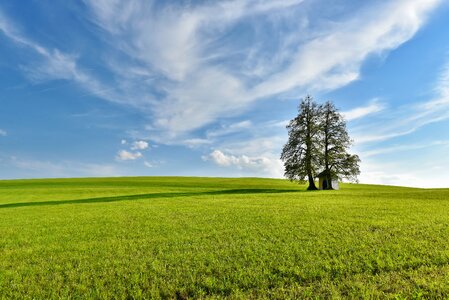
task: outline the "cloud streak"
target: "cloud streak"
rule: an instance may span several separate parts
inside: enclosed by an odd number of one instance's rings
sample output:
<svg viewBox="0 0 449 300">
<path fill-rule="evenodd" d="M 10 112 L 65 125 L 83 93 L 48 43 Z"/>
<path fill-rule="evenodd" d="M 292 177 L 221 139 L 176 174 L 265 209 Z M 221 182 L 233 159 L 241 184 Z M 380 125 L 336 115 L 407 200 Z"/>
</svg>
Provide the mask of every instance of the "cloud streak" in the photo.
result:
<svg viewBox="0 0 449 300">
<path fill-rule="evenodd" d="M 159 95 L 159 100 L 149 105 L 153 117 L 152 126 L 159 135 L 172 140 L 225 117 L 238 115 L 259 100 L 285 93 L 297 88 L 319 90 L 335 89 L 358 79 L 361 65 L 367 57 L 393 50 L 411 38 L 420 28 L 429 14 L 441 2 L 436 0 L 395 1 L 366 5 L 347 19 L 328 24 L 294 21 L 300 17 L 306 18 L 302 1 L 224 1 L 187 5 L 166 4 L 159 6 L 151 2 L 135 1 L 117 1 L 112 4 L 108 2 L 86 0 L 94 22 L 102 27 L 128 57 L 140 63 L 140 81 L 145 77 L 153 78 L 151 91 Z M 281 36 L 271 48 L 265 42 L 253 43 L 253 40 L 261 41 L 257 26 L 258 22 L 265 22 L 281 32 Z M 228 42 L 226 36 L 241 25 L 250 28 L 248 41 Z M 297 29 L 298 34 L 307 32 L 307 40 L 281 31 L 288 26 Z M 248 72 L 248 66 L 252 66 L 254 72 Z M 255 21 L 247 21 L 249 15 Z M 262 66 L 263 72 L 255 72 Z"/>
<path fill-rule="evenodd" d="M 376 101 L 372 101 L 369 105 L 361 107 L 357 107 L 353 109 L 348 111 L 342 112 L 343 117 L 348 121 L 351 121 L 362 118 L 367 116 L 381 111 L 385 109 L 385 105 L 381 104 Z"/>
<path fill-rule="evenodd" d="M 33 82 L 38 83 L 54 80 L 67 80 L 75 83 L 82 89 L 86 91 L 88 95 L 92 95 L 108 101 L 134 107 L 144 112 L 149 112 L 148 108 L 152 98 L 150 94 L 143 92 L 139 86 L 140 82 L 133 83 L 132 80 L 128 80 L 121 78 L 113 82 L 101 80 L 98 74 L 87 71 L 87 69 L 80 66 L 79 59 L 80 54 L 75 54 L 65 53 L 59 49 L 46 47 L 38 43 L 27 37 L 18 30 L 16 25 L 3 14 L 0 9 L 0 31 L 7 37 L 20 47 L 30 50 L 36 55 L 35 59 L 20 66 L 27 77 Z"/>
<path fill-rule="evenodd" d="M 119 176 L 129 174 L 123 170 L 121 170 L 112 164 L 87 163 L 83 162 L 67 161 L 54 162 L 52 161 L 41 160 L 12 157 L 7 160 L 3 164 L 11 164 L 17 169 L 26 171 L 26 178 L 35 177 L 42 177 L 42 174 L 45 174 L 45 177 L 71 177 L 78 176 L 76 177 L 87 176 L 91 177 L 94 176 Z"/>
<path fill-rule="evenodd" d="M 423 127 L 430 124 L 443 121 L 449 119 L 449 61 L 442 69 L 434 88 L 434 94 L 429 100 L 419 103 L 400 107 L 383 112 L 381 116 L 377 119 L 371 119 L 369 123 L 354 128 L 355 137 L 354 139 L 358 145 L 363 144 L 384 141 L 411 134 Z"/>
<path fill-rule="evenodd" d="M 282 94 L 296 89 L 309 90 L 324 90 L 338 88 L 360 78 L 360 67 L 367 57 L 393 50 L 411 38 L 420 28 L 429 14 L 441 2 L 437 0 L 402 0 L 363 5 L 353 14 L 344 19 L 330 23 L 315 21 L 311 18 L 302 0 L 284 0 L 269 2 L 256 0 L 222 1 L 190 4 L 158 3 L 151 1 L 97 1 L 85 0 L 92 22 L 102 28 L 100 39 L 109 41 L 115 52 L 121 55 L 107 57 L 106 67 L 112 76 L 112 81 L 99 80 L 100 75 L 82 68 L 78 58 L 81 54 L 68 54 L 56 49 L 49 49 L 22 35 L 4 15 L 0 14 L 0 30 L 15 43 L 33 50 L 40 56 L 40 61 L 26 65 L 23 69 L 31 79 L 36 81 L 62 79 L 74 81 L 92 95 L 114 102 L 132 106 L 148 116 L 151 120 L 152 135 L 160 141 L 187 140 L 190 133 L 222 118 L 240 115 L 257 101 Z M 226 39 L 237 29 L 247 29 L 248 39 Z M 258 28 L 259 23 L 264 23 L 265 31 L 278 32 L 276 40 L 265 38 Z M 374 104 L 365 111 L 353 111 L 351 117 L 356 117 L 381 108 Z"/>
<path fill-rule="evenodd" d="M 133 108 L 146 117 L 147 127 L 123 144 L 115 159 L 121 161 L 133 161 L 138 159 L 149 167 L 154 164 L 145 160 L 143 150 L 148 149 L 148 141 L 169 145 L 180 144 L 203 152 L 205 160 L 221 167 L 256 171 L 275 177 L 282 173 L 282 165 L 278 157 L 282 145 L 285 141 L 285 122 L 268 122 L 242 115 L 247 111 L 267 102 L 293 94 L 329 91 L 346 85 L 362 77 L 360 68 L 368 58 L 389 53 L 411 39 L 419 30 L 442 1 L 436 0 L 406 0 L 361 2 L 342 18 L 338 13 L 330 13 L 324 18 L 316 18 L 316 7 L 328 5 L 326 1 L 281 0 L 277 1 L 242 0 L 214 1 L 164 1 L 114 0 L 83 0 L 88 12 L 86 26 L 97 25 L 90 31 L 98 42 L 98 57 L 91 58 L 97 61 L 99 68 L 89 68 L 84 59 L 95 51 L 66 52 L 28 37 L 0 12 L 0 32 L 18 46 L 33 54 L 33 59 L 20 65 L 22 70 L 35 83 L 59 79 L 73 82 L 85 91 L 82 97 L 93 96 Z M 351 126 L 358 145 L 388 140 L 411 133 L 428 124 L 449 118 L 449 65 L 443 70 L 431 101 L 386 111 L 386 105 L 377 101 L 354 104 L 355 108 L 343 113 Z M 371 152 L 371 157 L 381 153 Z"/>
</svg>

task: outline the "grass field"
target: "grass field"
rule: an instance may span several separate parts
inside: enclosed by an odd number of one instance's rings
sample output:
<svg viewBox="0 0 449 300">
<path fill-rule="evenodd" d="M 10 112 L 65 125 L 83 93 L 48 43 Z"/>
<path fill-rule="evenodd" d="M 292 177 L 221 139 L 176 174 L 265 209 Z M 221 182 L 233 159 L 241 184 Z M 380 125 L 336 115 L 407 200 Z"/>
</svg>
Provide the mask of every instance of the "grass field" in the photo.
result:
<svg viewBox="0 0 449 300">
<path fill-rule="evenodd" d="M 131 178 L 20 180 L 0 181 L 0 295 L 1 299 L 95 298 L 104 299 L 119 298 L 306 298 L 449 298 L 449 189 L 418 189 L 368 185 L 342 184 L 340 191 L 307 192 L 304 187 L 284 180 L 162 177 L 139 177 Z"/>
</svg>

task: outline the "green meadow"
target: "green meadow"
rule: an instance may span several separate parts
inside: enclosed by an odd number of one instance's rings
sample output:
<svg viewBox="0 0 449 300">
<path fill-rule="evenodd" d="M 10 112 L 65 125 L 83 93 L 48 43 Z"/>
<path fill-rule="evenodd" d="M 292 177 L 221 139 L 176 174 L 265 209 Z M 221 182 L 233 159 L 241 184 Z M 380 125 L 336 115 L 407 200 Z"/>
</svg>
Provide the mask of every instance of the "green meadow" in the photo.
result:
<svg viewBox="0 0 449 300">
<path fill-rule="evenodd" d="M 139 299 L 258 298 L 280 299 L 291 298 L 391 298 L 396 299 L 449 298 L 449 189 L 421 189 L 355 184 L 341 184 L 341 190 L 308 192 L 305 187 L 285 180 L 246 178 L 130 177 L 116 178 L 17 180 L 0 181 L 0 299 Z"/>
</svg>

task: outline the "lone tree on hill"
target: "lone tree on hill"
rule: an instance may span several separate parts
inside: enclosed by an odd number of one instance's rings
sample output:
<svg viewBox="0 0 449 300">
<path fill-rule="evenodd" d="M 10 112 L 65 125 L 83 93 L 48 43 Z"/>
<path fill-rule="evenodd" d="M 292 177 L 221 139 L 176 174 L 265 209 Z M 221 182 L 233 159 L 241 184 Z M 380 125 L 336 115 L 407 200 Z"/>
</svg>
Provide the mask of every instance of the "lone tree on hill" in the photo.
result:
<svg viewBox="0 0 449 300">
<path fill-rule="evenodd" d="M 334 105 L 334 104 L 329 101 L 320 107 L 320 123 L 319 125 L 321 133 L 321 144 L 319 148 L 321 149 L 321 157 L 320 162 L 324 169 L 323 173 L 326 177 L 326 189 L 333 189 L 332 184 L 332 177 L 341 177 L 353 180 L 360 174 L 359 165 L 360 160 L 358 156 L 349 154 L 347 151 L 351 144 L 351 140 L 347 132 L 345 121 Z"/>
<path fill-rule="evenodd" d="M 311 96 L 306 96 L 301 102 L 298 108 L 298 114 L 287 126 L 289 138 L 282 151 L 281 158 L 284 162 L 285 171 L 284 175 L 292 181 L 297 180 L 303 183 L 307 178 L 309 185 L 308 190 L 317 190 L 314 180 L 314 176 L 319 163 L 319 118 L 319 107 Z"/>
<path fill-rule="evenodd" d="M 284 175 L 292 181 L 296 181 L 304 182 L 307 178 L 309 185 L 307 190 L 316 190 L 314 178 L 318 169 L 323 170 L 322 175 L 325 175 L 327 184 L 324 189 L 333 189 L 332 184 L 332 178 L 337 177 L 353 180 L 360 174 L 359 165 L 360 160 L 358 156 L 349 154 L 347 151 L 352 143 L 346 130 L 346 125 L 342 116 L 331 102 L 327 102 L 323 105 L 318 105 L 311 96 L 306 96 L 301 102 L 298 108 L 298 114 L 287 126 L 289 138 L 282 151 L 281 158 L 284 162 L 285 171 Z"/>
</svg>

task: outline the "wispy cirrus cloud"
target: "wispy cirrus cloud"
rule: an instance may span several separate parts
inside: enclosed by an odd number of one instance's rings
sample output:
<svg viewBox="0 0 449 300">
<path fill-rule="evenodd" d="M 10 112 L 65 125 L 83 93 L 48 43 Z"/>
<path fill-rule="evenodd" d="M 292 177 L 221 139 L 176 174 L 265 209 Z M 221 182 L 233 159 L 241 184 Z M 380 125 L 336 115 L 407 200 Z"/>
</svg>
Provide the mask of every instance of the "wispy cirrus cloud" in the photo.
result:
<svg viewBox="0 0 449 300">
<path fill-rule="evenodd" d="M 84 53 L 68 54 L 56 49 L 50 49 L 22 35 L 5 17 L 0 15 L 0 29 L 16 43 L 34 50 L 41 58 L 40 62 L 24 65 L 24 69 L 32 80 L 64 79 L 73 81 L 90 93 L 106 100 L 132 106 L 151 117 L 152 136 L 171 142 L 199 137 L 189 137 L 189 133 L 224 117 L 239 115 L 257 101 L 296 89 L 311 90 L 333 89 L 347 84 L 359 78 L 360 66 L 367 57 L 392 50 L 408 40 L 418 31 L 431 11 L 439 4 L 439 0 L 423 0 L 382 2 L 360 5 L 355 13 L 332 23 L 320 21 L 310 17 L 311 12 L 302 0 L 284 0 L 269 2 L 256 0 L 204 2 L 186 4 L 149 1 L 96 1 L 84 0 L 90 12 L 90 20 L 104 30 L 97 32 L 120 55 L 107 57 L 104 64 L 112 76 L 106 81 L 97 74 L 82 67 L 78 57 Z M 237 29 L 245 30 L 246 38 L 228 38 Z M 276 37 L 262 38 L 270 31 L 277 33 Z M 263 31 L 258 27 L 262 22 L 265 26 Z"/>
<path fill-rule="evenodd" d="M 91 13 L 91 20 L 105 31 L 101 38 L 111 40 L 108 44 L 127 57 L 108 57 L 105 64 L 112 76 L 112 81 L 101 81 L 98 75 L 81 67 L 78 58 L 82 53 L 70 54 L 43 46 L 22 35 L 4 15 L 0 14 L 0 30 L 16 43 L 34 50 L 41 58 L 40 62 L 28 64 L 23 67 L 30 78 L 34 80 L 64 79 L 73 81 L 90 93 L 107 100 L 132 106 L 152 116 L 152 126 L 158 134 L 177 141 L 179 135 L 186 134 L 224 117 L 240 114 L 257 100 L 278 95 L 296 89 L 334 89 L 359 78 L 360 66 L 367 57 L 394 49 L 411 38 L 420 28 L 431 11 L 439 4 L 440 0 L 420 0 L 362 4 L 350 17 L 328 24 L 313 20 L 313 11 L 304 7 L 303 0 L 284 0 L 269 2 L 256 0 L 205 2 L 193 4 L 145 2 L 141 1 L 96 1 L 84 0 Z M 244 26 L 247 32 L 248 39 L 226 39 L 237 26 Z M 264 23 L 264 31 L 272 30 L 277 33 L 277 38 L 263 38 L 264 32 L 258 29 L 259 22 Z M 249 69 L 260 69 L 261 65 L 265 72 L 248 72 Z"/>
<path fill-rule="evenodd" d="M 396 145 L 365 151 L 359 154 L 365 158 L 393 153 L 404 153 L 404 152 L 417 150 L 434 147 L 439 146 L 449 146 L 449 141 L 436 141 L 428 143 L 410 144 L 400 145 Z"/>
<path fill-rule="evenodd" d="M 113 82 L 101 80 L 98 74 L 90 72 L 79 64 L 79 56 L 82 54 L 66 53 L 56 48 L 47 47 L 39 43 L 24 35 L 11 20 L 4 15 L 0 9 L 0 31 L 17 45 L 30 50 L 36 55 L 32 61 L 28 61 L 20 66 L 26 76 L 32 81 L 37 83 L 54 80 L 67 80 L 75 83 L 89 94 L 96 96 L 105 100 L 125 105 L 137 107 L 143 111 L 149 106 L 152 96 L 141 91 L 138 84 L 133 84 L 125 80 L 118 80 L 121 82 Z"/>
<path fill-rule="evenodd" d="M 27 158 L 12 157 L 3 162 L 5 164 L 10 164 L 18 169 L 26 172 L 26 178 L 37 177 L 42 177 L 42 174 L 45 174 L 45 177 L 74 177 L 89 176 L 87 177 L 96 176 L 119 176 L 129 174 L 124 170 L 120 169 L 116 166 L 112 164 L 107 164 L 91 163 L 71 161 L 58 161 L 58 162 L 46 160 L 29 159 Z M 8 179 L 8 175 L 3 175 Z"/>
<path fill-rule="evenodd" d="M 382 111 L 378 116 L 370 118 L 362 125 L 353 128 L 356 151 L 362 159 L 362 171 L 360 179 L 366 182 L 384 184 L 402 185 L 422 187 L 446 187 L 448 179 L 445 172 L 449 165 L 446 153 L 448 152 L 448 141 L 444 140 L 445 134 L 434 135 L 428 133 L 424 136 L 412 136 L 412 134 L 420 130 L 424 130 L 428 125 L 449 120 L 449 62 L 442 69 L 427 100 Z M 414 142 L 403 142 L 410 138 Z"/>
<path fill-rule="evenodd" d="M 209 138 L 214 138 L 222 136 L 225 136 L 234 133 L 247 130 L 253 126 L 252 122 L 248 120 L 244 120 L 236 123 L 221 125 L 220 127 L 216 129 L 212 129 L 207 131 L 206 136 Z"/>
<path fill-rule="evenodd" d="M 360 66 L 367 57 L 395 49 L 414 35 L 425 21 L 428 15 L 441 1 L 434 0 L 395 1 L 363 5 L 359 10 L 348 18 L 331 24 L 314 23 L 308 17 L 302 1 L 227 1 L 199 3 L 188 5 L 133 1 L 117 1 L 112 4 L 108 1 L 84 1 L 91 10 L 93 21 L 105 30 L 121 49 L 131 58 L 140 62 L 142 76 L 152 76 L 160 100 L 150 105 L 153 117 L 152 126 L 167 139 L 174 139 L 223 117 L 237 115 L 258 100 L 284 93 L 296 88 L 324 90 L 340 87 L 359 78 Z M 264 22 L 281 33 L 274 46 L 271 40 L 259 39 L 258 22 Z M 237 41 L 225 38 L 238 26 L 247 26 L 250 39 Z M 281 30 L 298 28 L 298 35 L 304 34 L 308 39 L 302 39 Z M 263 77 L 259 77 L 260 72 L 248 72 L 248 66 L 258 69 L 263 64 Z M 253 22 L 243 18 L 251 15 Z"/>
<path fill-rule="evenodd" d="M 362 118 L 367 116 L 381 111 L 385 109 L 385 105 L 381 103 L 379 103 L 376 98 L 375 100 L 371 101 L 371 103 L 366 106 L 361 107 L 357 107 L 348 111 L 342 112 L 343 117 L 348 121 L 351 121 Z"/>
<path fill-rule="evenodd" d="M 442 69 L 434 88 L 434 95 L 429 96 L 429 100 L 384 111 L 378 119 L 370 119 L 369 123 L 354 128 L 355 137 L 354 138 L 357 144 L 362 144 L 383 141 L 403 136 L 408 135 L 427 125 L 449 119 L 449 61 Z"/>
<path fill-rule="evenodd" d="M 261 124 L 247 116 L 242 116 L 240 121 L 234 121 L 245 112 L 268 98 L 272 101 L 288 93 L 302 94 L 306 91 L 325 91 L 345 86 L 361 77 L 360 68 L 369 57 L 388 53 L 411 39 L 442 1 L 436 0 L 406 0 L 361 2 L 342 18 L 337 13 L 326 18 L 315 18 L 317 7 L 329 5 L 327 1 L 279 0 L 275 1 L 244 0 L 183 2 L 120 0 L 85 0 L 83 9 L 88 8 L 88 26 L 97 25 L 91 30 L 98 42 L 98 65 L 102 65 L 99 71 L 84 64 L 83 58 L 95 51 L 69 53 L 35 41 L 18 30 L 13 23 L 0 14 L 0 31 L 14 43 L 34 53 L 37 59 L 22 64 L 22 69 L 33 82 L 60 79 L 71 81 L 86 91 L 84 95 L 94 95 L 105 100 L 133 107 L 147 117 L 148 127 L 135 138 L 153 141 L 170 145 L 177 144 L 204 150 L 209 160 L 219 165 L 220 157 L 229 163 L 228 167 L 265 170 L 265 174 L 279 174 L 279 150 L 286 138 L 278 131 L 259 133 Z M 370 119 L 370 123 L 354 129 L 357 143 L 386 140 L 410 133 L 427 124 L 446 119 L 448 115 L 440 109 L 446 105 L 449 92 L 445 88 L 449 75 L 442 74 L 437 90 L 438 95 L 420 106 L 410 106 L 400 111 L 386 112 L 382 103 L 373 101 L 367 105 L 354 103 L 355 109 L 345 112 L 348 120 Z M 140 146 L 124 143 L 126 150 L 117 154 L 117 160 L 143 160 Z M 271 125 L 281 128 L 286 123 L 274 120 Z"/>
<path fill-rule="evenodd" d="M 288 68 L 273 75 L 273 77 L 257 86 L 257 94 L 263 96 L 269 93 L 280 93 L 299 86 L 308 86 L 319 90 L 337 88 L 355 80 L 359 77 L 361 63 L 370 55 L 377 54 L 394 49 L 412 37 L 422 25 L 430 11 L 435 8 L 440 1 L 429 1 L 420 0 L 416 1 L 392 1 L 365 7 L 351 18 L 342 22 L 333 23 L 331 28 L 327 28 L 316 38 L 301 45 Z"/>
</svg>

